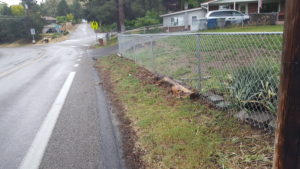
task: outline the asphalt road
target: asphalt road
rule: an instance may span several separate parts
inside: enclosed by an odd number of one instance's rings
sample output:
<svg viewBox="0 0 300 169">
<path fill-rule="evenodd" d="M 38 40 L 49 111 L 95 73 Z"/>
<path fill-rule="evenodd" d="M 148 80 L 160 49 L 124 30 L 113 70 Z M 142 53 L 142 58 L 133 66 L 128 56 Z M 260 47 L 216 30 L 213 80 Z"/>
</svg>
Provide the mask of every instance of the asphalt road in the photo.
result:
<svg viewBox="0 0 300 169">
<path fill-rule="evenodd" d="M 95 42 L 95 36 L 88 24 L 81 24 L 67 41 L 49 45 L 31 46 L 16 48 L 0 48 L 0 162 L 0 169 L 32 169 L 36 168 L 51 169 L 94 169 L 98 168 L 109 169 L 114 169 L 125 168 L 124 162 L 121 156 L 122 153 L 120 139 L 116 121 L 110 112 L 110 108 L 105 96 L 102 87 L 98 85 L 101 79 L 94 70 L 92 57 L 98 57 L 116 52 L 116 47 L 105 49 L 89 50 L 88 46 Z"/>
</svg>

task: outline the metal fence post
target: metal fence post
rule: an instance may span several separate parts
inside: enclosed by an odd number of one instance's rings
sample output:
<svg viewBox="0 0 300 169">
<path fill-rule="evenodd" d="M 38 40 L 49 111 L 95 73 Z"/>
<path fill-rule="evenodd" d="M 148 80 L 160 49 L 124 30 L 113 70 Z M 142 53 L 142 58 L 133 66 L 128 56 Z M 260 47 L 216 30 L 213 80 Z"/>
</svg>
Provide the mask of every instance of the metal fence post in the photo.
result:
<svg viewBox="0 0 300 169">
<path fill-rule="evenodd" d="M 132 52 L 134 59 L 135 62 L 137 62 L 137 59 L 135 54 L 136 50 L 136 46 L 134 45 L 136 45 L 134 40 L 132 41 L 133 45 L 133 52 Z"/>
<path fill-rule="evenodd" d="M 118 42 L 119 46 L 118 44 L 119 53 L 122 55 L 123 55 L 123 51 L 122 46 L 123 46 L 120 34 L 118 34 Z"/>
<path fill-rule="evenodd" d="M 153 66 L 153 70 L 156 74 L 156 68 L 155 61 L 155 57 L 153 47 L 153 38 L 154 37 L 150 36 L 151 42 L 151 50 L 152 62 Z"/>
<path fill-rule="evenodd" d="M 202 80 L 201 73 L 201 61 L 200 46 L 200 35 L 196 35 L 196 56 L 198 60 L 197 67 L 198 79 L 197 77 L 198 81 L 197 87 L 200 94 L 201 90 L 201 78 Z"/>
</svg>

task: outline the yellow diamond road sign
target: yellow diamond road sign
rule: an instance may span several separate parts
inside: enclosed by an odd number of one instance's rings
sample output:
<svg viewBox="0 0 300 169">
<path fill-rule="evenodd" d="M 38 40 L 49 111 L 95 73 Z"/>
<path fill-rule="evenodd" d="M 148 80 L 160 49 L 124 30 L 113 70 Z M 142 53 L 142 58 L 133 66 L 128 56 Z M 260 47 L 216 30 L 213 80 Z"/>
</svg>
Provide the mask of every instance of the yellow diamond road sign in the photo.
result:
<svg viewBox="0 0 300 169">
<path fill-rule="evenodd" d="M 91 27 L 95 30 L 97 30 L 99 27 L 98 23 L 96 21 L 92 21 L 91 23 Z"/>
</svg>

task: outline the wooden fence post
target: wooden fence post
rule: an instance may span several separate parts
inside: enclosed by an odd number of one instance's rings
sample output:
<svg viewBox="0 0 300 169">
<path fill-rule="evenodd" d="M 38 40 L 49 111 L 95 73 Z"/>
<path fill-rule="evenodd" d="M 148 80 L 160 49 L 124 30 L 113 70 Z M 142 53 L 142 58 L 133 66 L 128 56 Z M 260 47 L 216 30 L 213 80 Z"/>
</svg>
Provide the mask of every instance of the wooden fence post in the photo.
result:
<svg viewBox="0 0 300 169">
<path fill-rule="evenodd" d="M 277 121 L 277 127 L 275 135 L 275 149 L 273 165 L 273 169 L 300 169 L 300 0 L 286 0 L 286 7 L 284 35 L 284 43 L 282 59 L 282 64 L 280 88 L 279 107 Z"/>
</svg>

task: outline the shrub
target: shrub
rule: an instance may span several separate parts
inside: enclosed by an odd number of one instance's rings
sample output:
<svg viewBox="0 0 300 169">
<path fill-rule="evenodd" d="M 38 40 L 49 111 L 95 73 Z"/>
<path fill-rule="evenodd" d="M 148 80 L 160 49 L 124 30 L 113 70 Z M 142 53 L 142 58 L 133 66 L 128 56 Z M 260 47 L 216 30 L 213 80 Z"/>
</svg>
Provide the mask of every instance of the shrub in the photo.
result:
<svg viewBox="0 0 300 169">
<path fill-rule="evenodd" d="M 57 19 L 57 23 L 62 24 L 60 23 L 65 23 L 69 20 L 68 19 L 66 16 L 57 16 L 56 19 Z"/>
<path fill-rule="evenodd" d="M 141 17 L 134 20 L 125 20 L 125 23 L 126 27 L 128 30 L 137 28 L 147 26 L 160 24 L 161 22 L 161 18 L 157 12 L 153 11 L 147 11 L 144 17 Z"/>
<path fill-rule="evenodd" d="M 263 111 L 270 112 L 276 114 L 277 110 L 278 100 L 277 92 L 278 94 L 279 76 L 279 65 L 274 63 L 272 67 L 269 63 L 267 67 L 266 65 L 256 65 L 248 67 L 244 67 L 240 68 L 235 72 L 231 78 L 229 85 L 231 97 L 233 98 L 233 104 L 240 109 L 246 109 L 250 112 L 257 111 Z"/>
<path fill-rule="evenodd" d="M 42 31 L 43 27 L 45 24 L 44 20 L 41 19 L 39 15 L 32 15 L 28 17 L 24 17 L 9 19 L 9 18 L 1 20 L 0 21 L 0 43 L 4 43 L 13 42 L 13 41 L 22 39 L 24 40 L 28 40 L 28 41 L 32 39 L 32 37 L 30 33 L 30 28 L 35 28 L 36 32 L 36 38 L 40 38 L 40 34 Z"/>
<path fill-rule="evenodd" d="M 137 18 L 135 22 L 135 27 L 149 26 L 152 25 L 160 24 L 161 20 L 161 19 L 158 13 L 157 13 L 153 11 L 147 11 L 145 16 L 140 18 Z"/>
<path fill-rule="evenodd" d="M 66 15 L 67 21 L 72 22 L 74 19 L 74 15 L 71 13 L 70 13 Z"/>
</svg>

